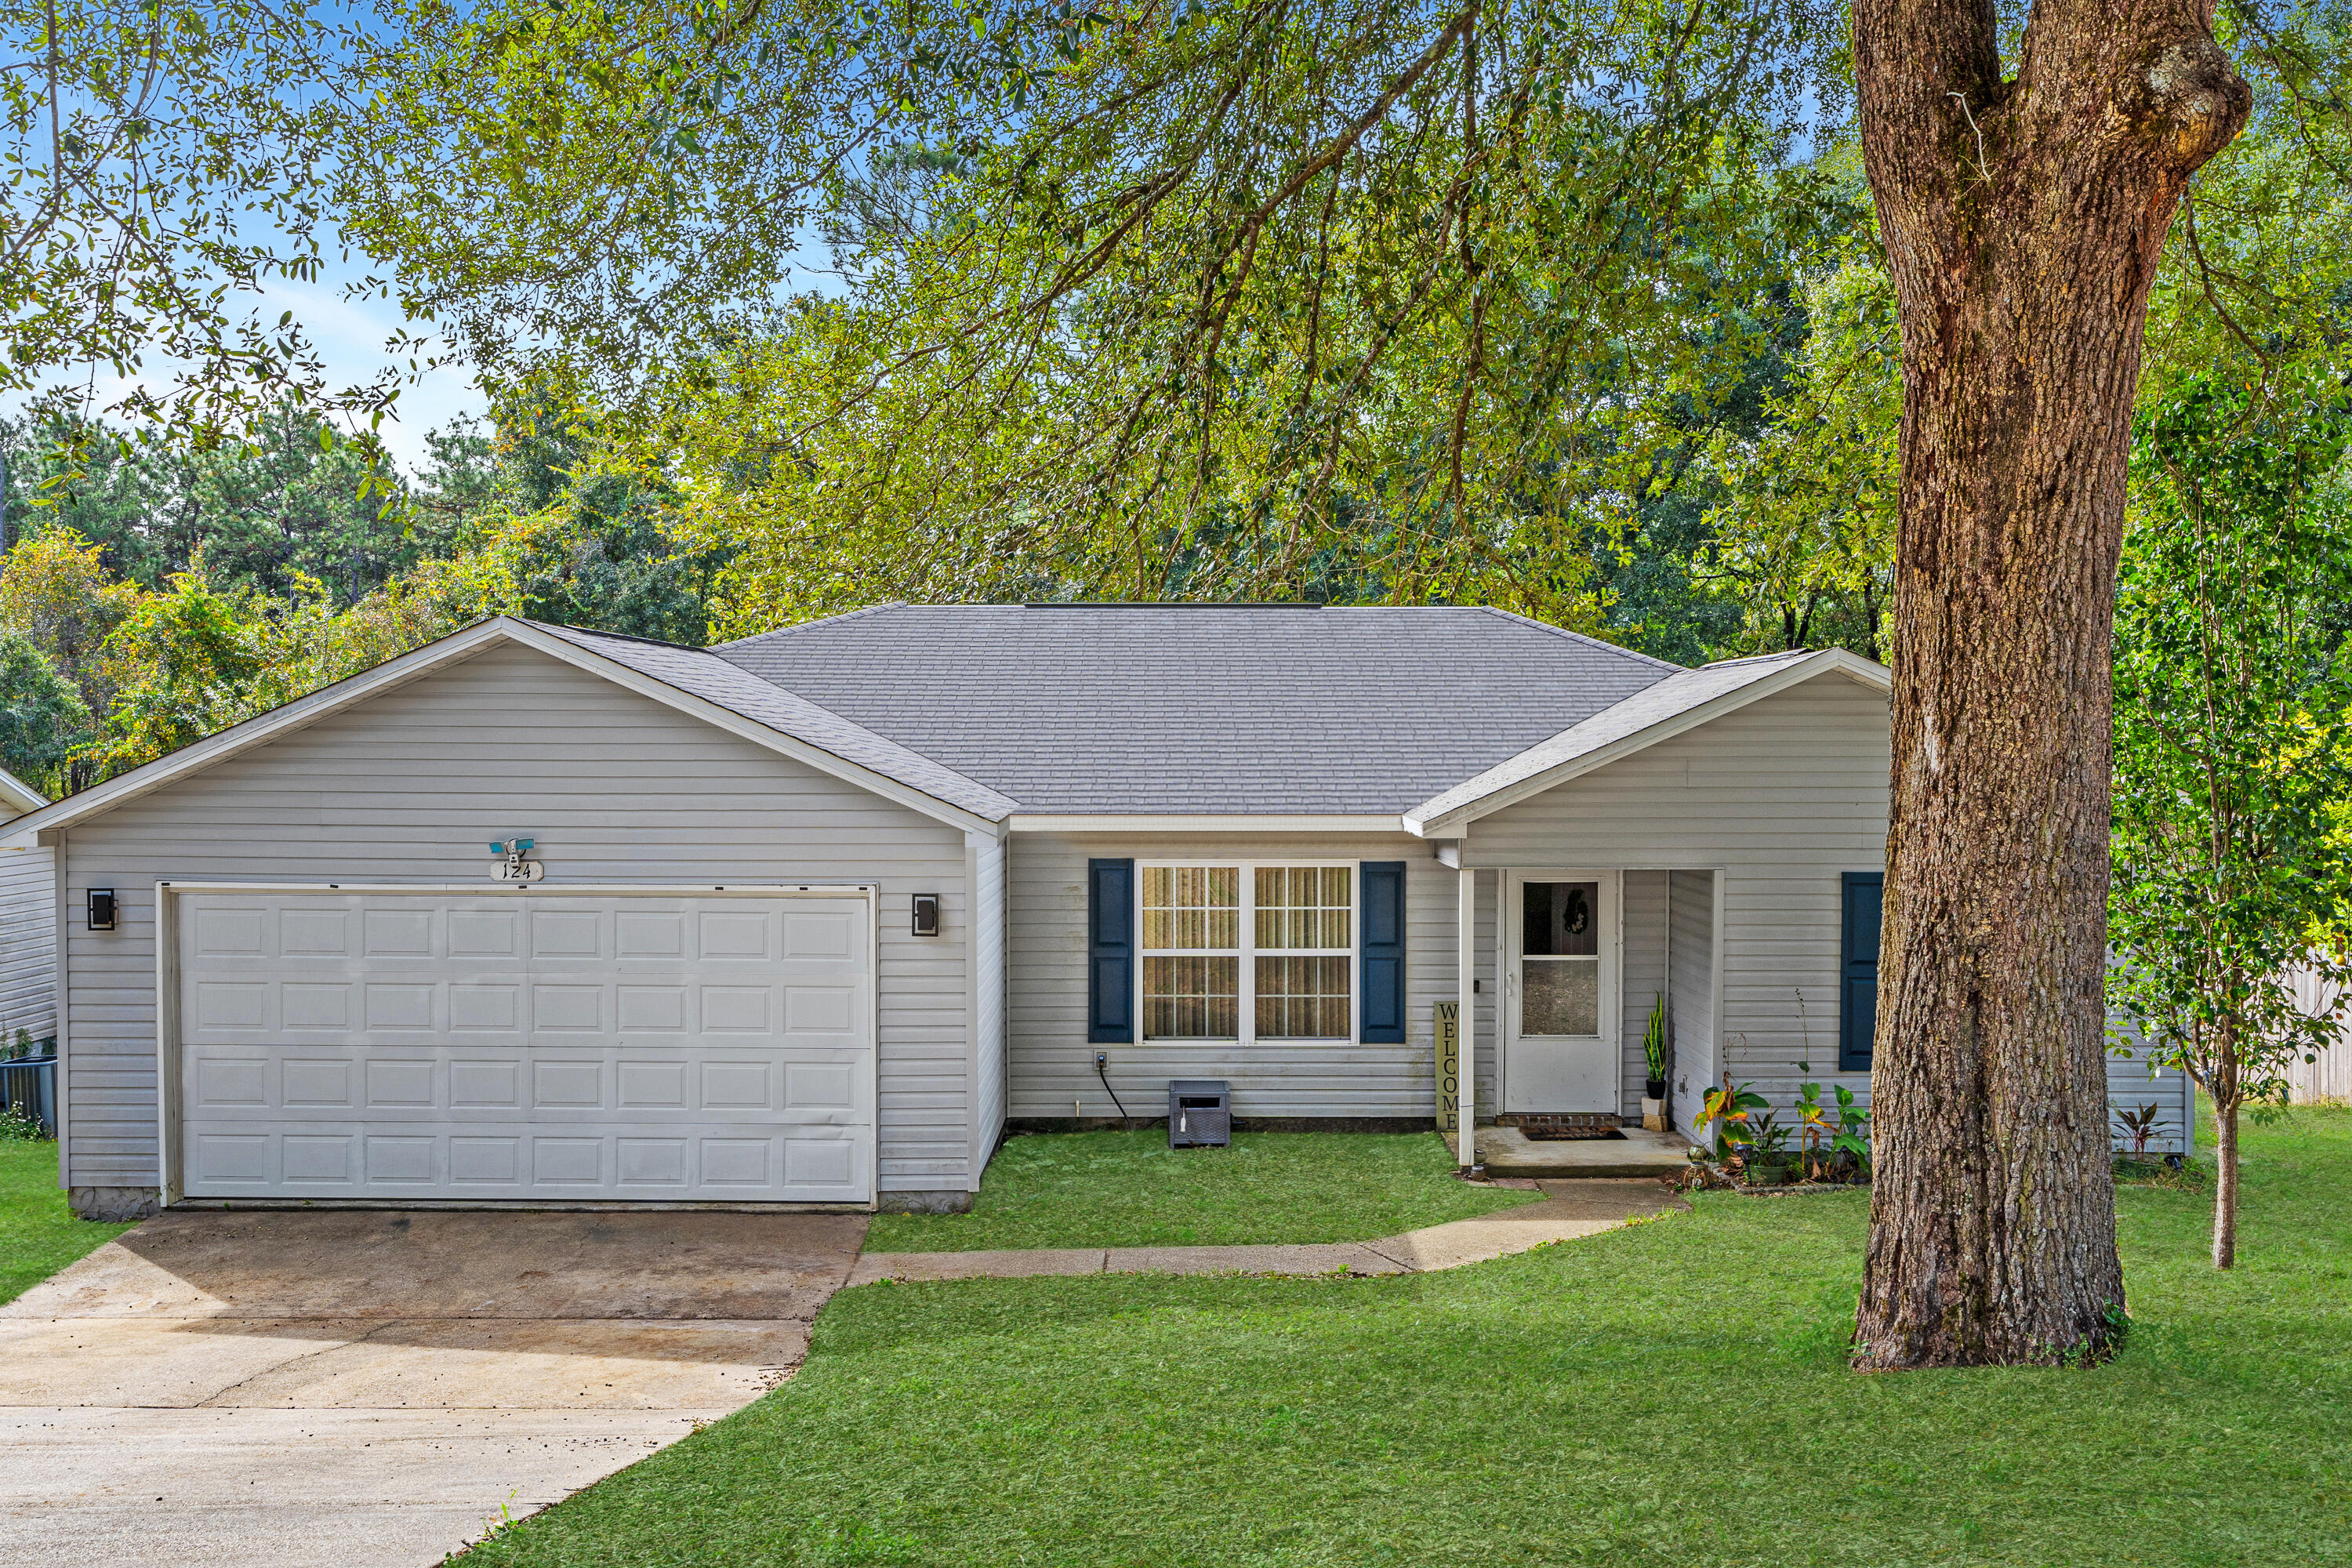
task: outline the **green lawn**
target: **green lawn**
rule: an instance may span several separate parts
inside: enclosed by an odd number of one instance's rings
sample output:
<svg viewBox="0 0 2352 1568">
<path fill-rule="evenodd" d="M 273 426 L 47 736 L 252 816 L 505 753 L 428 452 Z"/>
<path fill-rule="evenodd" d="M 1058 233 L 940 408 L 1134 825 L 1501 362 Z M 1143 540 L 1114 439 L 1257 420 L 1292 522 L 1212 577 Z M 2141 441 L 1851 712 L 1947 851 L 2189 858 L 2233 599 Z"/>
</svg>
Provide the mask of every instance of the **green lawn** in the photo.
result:
<svg viewBox="0 0 2352 1568">
<path fill-rule="evenodd" d="M 2328 1564 L 2352 1559 L 2352 1115 L 2300 1111 L 2290 1127 L 2249 1132 L 2242 1268 L 2224 1277 L 2204 1266 L 2207 1191 L 2134 1186 L 2120 1200 L 2135 1327 L 2120 1359 L 2096 1371 L 2002 1370 L 1857 1377 L 1843 1367 L 1866 1204 L 1861 1193 L 1769 1199 L 1705 1194 L 1694 1213 L 1448 1274 L 1350 1281 L 1099 1277 L 867 1287 L 840 1294 L 820 1317 L 806 1367 L 780 1392 L 514 1529 L 468 1564 L 1359 1564 L 1887 1565 Z"/>
<path fill-rule="evenodd" d="M 5 1302 L 131 1226 L 84 1222 L 74 1217 L 58 1184 L 58 1146 L 55 1142 L 0 1140 L 0 1302 Z"/>
<path fill-rule="evenodd" d="M 1370 1239 L 1538 1200 L 1537 1193 L 1465 1185 L 1454 1177 L 1453 1157 L 1438 1134 L 1236 1133 L 1230 1149 L 1169 1149 L 1163 1130 L 1021 1136 L 1009 1141 L 990 1166 L 971 1214 L 958 1215 L 882 1215 L 875 1219 L 866 1245 L 874 1251 L 952 1251 L 1014 1248 L 1337 1242 Z"/>
</svg>

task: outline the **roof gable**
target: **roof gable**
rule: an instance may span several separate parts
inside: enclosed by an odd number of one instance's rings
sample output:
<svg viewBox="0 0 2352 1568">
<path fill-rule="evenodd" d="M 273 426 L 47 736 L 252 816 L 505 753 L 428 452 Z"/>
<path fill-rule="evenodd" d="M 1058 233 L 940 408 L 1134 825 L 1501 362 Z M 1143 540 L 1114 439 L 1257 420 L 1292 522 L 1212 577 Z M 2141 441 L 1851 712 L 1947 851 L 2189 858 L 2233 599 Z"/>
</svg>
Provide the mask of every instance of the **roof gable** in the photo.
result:
<svg viewBox="0 0 2352 1568">
<path fill-rule="evenodd" d="M 1842 675 L 1884 692 L 1891 689 L 1887 669 L 1839 648 L 1767 655 L 1683 670 L 1446 790 L 1402 814 L 1405 828 L 1423 837 L 1448 837 L 1475 820 L 1807 680 L 1827 674 Z"/>
<path fill-rule="evenodd" d="M 1013 813 L 1014 801 L 700 651 L 501 616 L 486 621 L 339 682 L 6 824 L 5 834 L 13 840 L 80 822 L 496 647 L 520 645 L 615 683 L 955 826 L 992 830 Z"/>
<path fill-rule="evenodd" d="M 6 821 L 21 814 L 38 809 L 47 804 L 47 796 L 4 769 L 0 769 L 0 821 Z"/>
</svg>

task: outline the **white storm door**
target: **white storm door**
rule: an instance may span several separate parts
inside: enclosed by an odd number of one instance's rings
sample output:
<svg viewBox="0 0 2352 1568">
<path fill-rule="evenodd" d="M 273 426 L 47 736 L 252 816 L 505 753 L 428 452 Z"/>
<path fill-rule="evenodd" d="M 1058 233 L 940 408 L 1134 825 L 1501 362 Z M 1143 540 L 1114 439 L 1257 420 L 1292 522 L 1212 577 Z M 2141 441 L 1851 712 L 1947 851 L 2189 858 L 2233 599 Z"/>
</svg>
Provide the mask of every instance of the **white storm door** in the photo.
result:
<svg viewBox="0 0 2352 1568">
<path fill-rule="evenodd" d="M 1614 1113 L 1621 1110 L 1617 931 L 1620 884 L 1615 873 L 1513 873 L 1505 879 L 1502 929 L 1507 950 L 1503 1110 L 1506 1113 Z"/>
<path fill-rule="evenodd" d="M 871 1198 L 876 1114 L 870 909 L 863 897 L 656 892 L 530 893 L 192 889 L 178 896 L 184 1187 L 189 1197 L 864 1203 Z"/>
</svg>

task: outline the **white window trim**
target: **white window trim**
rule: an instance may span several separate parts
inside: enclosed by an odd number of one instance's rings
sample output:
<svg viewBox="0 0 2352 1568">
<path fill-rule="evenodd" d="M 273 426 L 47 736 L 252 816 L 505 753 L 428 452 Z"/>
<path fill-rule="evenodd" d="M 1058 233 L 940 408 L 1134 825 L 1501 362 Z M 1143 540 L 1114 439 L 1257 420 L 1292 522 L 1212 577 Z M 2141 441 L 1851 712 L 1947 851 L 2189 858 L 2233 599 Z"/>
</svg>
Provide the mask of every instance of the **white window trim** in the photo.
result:
<svg viewBox="0 0 2352 1568">
<path fill-rule="evenodd" d="M 1355 1044 L 1361 1028 L 1361 872 L 1360 860 L 1334 858 L 1260 856 L 1254 858 L 1136 858 L 1130 927 L 1136 935 L 1132 1005 L 1136 1046 L 1181 1049 L 1208 1046 L 1256 1046 L 1255 965 L 1260 951 L 1255 944 L 1255 873 L 1261 868 L 1345 868 L 1349 870 L 1348 970 L 1349 1028 L 1345 1037 L 1276 1037 L 1271 1043 L 1280 1047 L 1344 1047 Z M 1187 952 L 1222 956 L 1226 950 L 1148 949 L 1144 944 L 1143 873 L 1150 869 L 1203 869 L 1219 868 L 1237 869 L 1242 895 L 1239 925 L 1237 1017 L 1241 1033 L 1236 1037 L 1156 1037 L 1145 1034 L 1144 976 L 1149 957 Z M 1335 956 L 1343 949 L 1268 949 L 1267 953 L 1297 956 Z"/>
</svg>

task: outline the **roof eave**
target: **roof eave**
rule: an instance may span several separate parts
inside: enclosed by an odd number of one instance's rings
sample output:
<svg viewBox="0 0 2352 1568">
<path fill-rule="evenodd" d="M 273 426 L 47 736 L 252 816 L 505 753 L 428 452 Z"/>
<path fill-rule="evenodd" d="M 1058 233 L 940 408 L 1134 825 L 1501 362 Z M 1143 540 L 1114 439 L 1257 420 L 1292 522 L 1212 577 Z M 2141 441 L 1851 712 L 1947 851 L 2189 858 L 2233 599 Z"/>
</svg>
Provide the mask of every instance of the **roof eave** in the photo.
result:
<svg viewBox="0 0 2352 1568">
<path fill-rule="evenodd" d="M 1838 647 L 1811 653 L 1768 675 L 1696 704 L 1585 753 L 1448 805 L 1447 798 L 1476 781 L 1469 780 L 1402 814 L 1405 830 L 1424 838 L 1454 837 L 1478 818 L 1504 809 L 1777 693 L 1826 674 L 1839 674 L 1883 693 L 1891 691 L 1891 674 L 1885 668 Z M 1507 760 L 1489 772 L 1507 768 L 1516 758 Z M 1638 700 L 1643 692 L 1624 700 Z"/>
<path fill-rule="evenodd" d="M 347 710 L 370 699 L 505 642 L 523 646 L 658 701 L 958 828 L 1000 834 L 1014 803 L 992 817 L 945 800 L 690 693 L 514 617 L 497 616 L 236 725 L 105 783 L 10 821 L 0 831 L 0 847 L 30 847 L 43 833 L 65 829 L 243 752 Z"/>
</svg>

